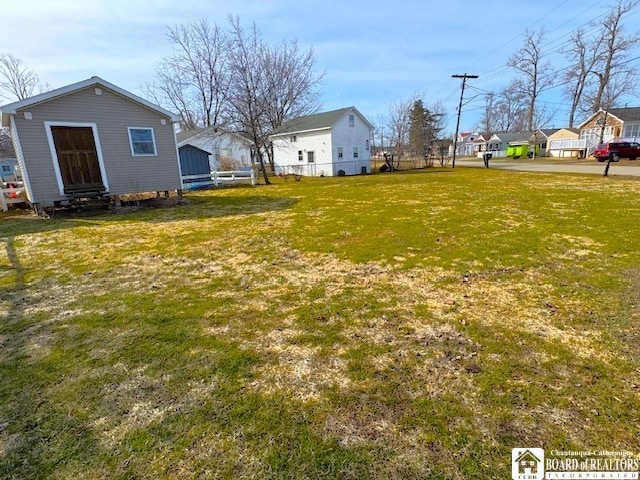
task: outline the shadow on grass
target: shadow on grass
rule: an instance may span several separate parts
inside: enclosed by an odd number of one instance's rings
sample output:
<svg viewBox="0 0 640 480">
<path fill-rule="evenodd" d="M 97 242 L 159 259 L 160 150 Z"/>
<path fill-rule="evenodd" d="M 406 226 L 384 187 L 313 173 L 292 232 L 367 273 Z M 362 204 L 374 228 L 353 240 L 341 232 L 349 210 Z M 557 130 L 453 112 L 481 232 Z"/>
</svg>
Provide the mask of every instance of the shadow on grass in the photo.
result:
<svg viewBox="0 0 640 480">
<path fill-rule="evenodd" d="M 13 272 L 13 284 L 0 293 L 0 302 L 7 306 L 7 313 L 0 318 L 0 331 L 2 358 L 0 365 L 0 377 L 2 381 L 0 388 L 0 478 L 49 478 L 57 468 L 77 456 L 79 452 L 99 452 L 100 448 L 88 425 L 67 411 L 64 405 L 43 393 L 45 385 L 51 382 L 50 375 L 56 375 L 55 368 L 46 361 L 41 361 L 33 359 L 28 344 L 34 335 L 51 335 L 51 325 L 33 323 L 26 313 L 29 300 L 24 268 L 16 252 L 13 236 L 3 239 L 10 268 Z"/>
<path fill-rule="evenodd" d="M 154 223 L 205 219 L 232 216 L 256 214 L 289 209 L 299 202 L 298 198 L 269 196 L 230 196 L 188 195 L 183 202 L 164 203 L 158 202 L 132 207 L 127 207 L 115 210 L 96 210 L 59 212 L 52 218 L 47 219 L 25 214 L 3 215 L 0 219 L 0 237 L 8 238 L 23 235 L 83 227 L 90 227 L 99 224 L 115 222 L 150 222 Z"/>
</svg>

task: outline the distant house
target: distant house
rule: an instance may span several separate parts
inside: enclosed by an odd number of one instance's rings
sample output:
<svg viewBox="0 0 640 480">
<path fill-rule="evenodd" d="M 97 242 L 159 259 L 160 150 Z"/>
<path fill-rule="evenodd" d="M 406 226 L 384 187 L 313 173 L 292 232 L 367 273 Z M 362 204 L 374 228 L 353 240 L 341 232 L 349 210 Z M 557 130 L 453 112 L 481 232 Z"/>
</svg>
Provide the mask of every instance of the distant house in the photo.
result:
<svg viewBox="0 0 640 480">
<path fill-rule="evenodd" d="M 531 145 L 535 144 L 536 148 L 536 155 L 544 156 L 548 156 L 549 137 L 554 134 L 559 130 L 557 129 L 539 129 L 532 135 L 531 140 Z"/>
<path fill-rule="evenodd" d="M 13 182 L 17 180 L 21 180 L 21 176 L 17 159 L 13 158 L 0 158 L 0 182 Z"/>
<path fill-rule="evenodd" d="M 327 176 L 350 175 L 371 172 L 370 155 L 370 143 L 374 127 L 354 106 L 297 118 L 287 123 L 272 136 L 275 174 L 293 173 L 310 176 L 321 175 Z"/>
<path fill-rule="evenodd" d="M 562 129 L 550 139 L 549 151 L 551 156 L 558 157 L 589 157 L 599 143 L 607 143 L 614 140 L 623 141 L 632 141 L 636 142 L 640 140 L 640 107 L 626 107 L 624 108 L 612 108 L 607 111 L 601 109 L 592 115 L 576 129 Z"/>
<path fill-rule="evenodd" d="M 8 129 L 0 129 L 0 182 L 12 182 L 21 178 L 21 174 L 20 174 L 17 160 L 10 136 L 8 134 Z"/>
<path fill-rule="evenodd" d="M 596 144 L 601 143 L 607 143 L 614 140 L 631 141 L 638 141 L 640 138 L 640 107 L 626 107 L 624 108 L 612 108 L 607 111 L 602 109 L 595 113 L 579 126 L 580 134 L 580 138 L 586 139 Z"/>
<path fill-rule="evenodd" d="M 196 147 L 202 151 L 209 152 L 209 171 L 224 169 L 246 168 L 252 166 L 251 159 L 253 142 L 241 134 L 235 133 L 218 126 L 180 132 L 176 135 L 178 147 L 181 151 L 187 144 Z"/>
<path fill-rule="evenodd" d="M 493 134 L 487 141 L 487 152 L 491 153 L 494 158 L 505 157 L 507 156 L 507 152 L 509 145 L 522 144 L 527 144 L 530 140 L 530 133 L 512 132 L 499 132 Z"/>
<path fill-rule="evenodd" d="M 23 100 L 0 107 L 1 125 L 9 127 L 24 179 L 27 196 L 36 209 L 66 202 L 78 197 L 105 195 L 111 196 L 156 191 L 182 190 L 182 185 L 173 123 L 178 120 L 177 116 L 98 77 L 91 78 Z"/>
<path fill-rule="evenodd" d="M 585 156 L 586 142 L 580 140 L 580 131 L 576 128 L 562 128 L 548 136 L 547 147 L 547 155 L 551 157 L 564 158 L 580 158 Z"/>
<path fill-rule="evenodd" d="M 464 157 L 465 156 L 475 156 L 487 149 L 487 141 L 491 135 L 478 132 L 463 132 L 458 135 L 456 150 L 456 156 Z M 454 152 L 451 150 L 450 155 Z"/>
</svg>

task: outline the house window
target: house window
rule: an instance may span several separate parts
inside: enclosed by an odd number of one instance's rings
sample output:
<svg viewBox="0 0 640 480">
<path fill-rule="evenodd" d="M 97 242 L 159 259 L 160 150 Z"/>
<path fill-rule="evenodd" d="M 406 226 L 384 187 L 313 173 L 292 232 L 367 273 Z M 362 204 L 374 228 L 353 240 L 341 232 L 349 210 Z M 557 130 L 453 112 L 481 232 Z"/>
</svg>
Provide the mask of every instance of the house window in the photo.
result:
<svg viewBox="0 0 640 480">
<path fill-rule="evenodd" d="M 7 165 L 2 165 L 2 172 L 11 172 L 11 167 Z"/>
<path fill-rule="evenodd" d="M 298 136 L 294 135 L 290 137 L 292 138 L 290 139 L 292 143 L 293 143 L 297 142 L 297 137 Z"/>
<path fill-rule="evenodd" d="M 369 150 L 370 148 L 369 141 L 367 138 L 366 143 L 366 150 Z"/>
<path fill-rule="evenodd" d="M 299 161 L 303 161 L 303 152 L 304 151 L 300 150 L 298 152 L 298 159 Z"/>
<path fill-rule="evenodd" d="M 338 159 L 342 159 L 343 157 L 343 147 L 338 147 L 337 150 Z"/>
<path fill-rule="evenodd" d="M 151 128 L 137 127 L 128 127 L 131 151 L 133 156 L 157 156 L 156 147 L 153 129 Z"/>
<path fill-rule="evenodd" d="M 313 163 L 315 162 L 315 158 L 314 153 L 313 151 L 309 151 L 308 153 L 307 151 L 307 159 L 308 163 Z"/>
<path fill-rule="evenodd" d="M 353 152 L 353 158 L 358 158 L 358 147 L 354 147 Z"/>
<path fill-rule="evenodd" d="M 349 117 L 349 125 L 350 127 L 354 127 L 354 123 L 355 119 L 354 114 L 350 114 Z"/>
<path fill-rule="evenodd" d="M 625 127 L 624 132 L 624 137 L 634 138 L 640 136 L 640 124 L 636 124 L 638 125 L 629 125 Z"/>
</svg>

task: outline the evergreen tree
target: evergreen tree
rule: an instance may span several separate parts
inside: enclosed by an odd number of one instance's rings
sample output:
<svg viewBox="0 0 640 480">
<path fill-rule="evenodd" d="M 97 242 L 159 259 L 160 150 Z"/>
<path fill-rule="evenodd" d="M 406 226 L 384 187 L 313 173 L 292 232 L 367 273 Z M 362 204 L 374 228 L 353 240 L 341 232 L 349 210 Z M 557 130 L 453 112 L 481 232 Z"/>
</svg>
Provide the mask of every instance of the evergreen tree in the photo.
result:
<svg viewBox="0 0 640 480">
<path fill-rule="evenodd" d="M 430 135 L 429 120 L 430 117 L 429 113 L 423 104 L 422 100 L 418 99 L 414 103 L 411 109 L 410 116 L 409 141 L 409 147 L 412 155 L 417 156 L 423 156 L 429 152 Z"/>
</svg>

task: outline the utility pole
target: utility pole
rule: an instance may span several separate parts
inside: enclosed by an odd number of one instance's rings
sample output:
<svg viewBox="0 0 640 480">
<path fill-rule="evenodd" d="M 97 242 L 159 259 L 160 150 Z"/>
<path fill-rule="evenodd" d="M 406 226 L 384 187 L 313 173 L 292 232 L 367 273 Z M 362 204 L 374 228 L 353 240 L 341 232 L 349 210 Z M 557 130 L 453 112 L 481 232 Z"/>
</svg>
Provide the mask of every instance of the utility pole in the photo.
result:
<svg viewBox="0 0 640 480">
<path fill-rule="evenodd" d="M 452 164 L 452 168 L 456 168 L 455 167 L 456 154 L 460 120 L 463 98 L 465 88 L 466 80 L 469 78 L 473 79 L 480 78 L 476 75 L 467 75 L 466 73 L 462 75 L 452 75 L 452 78 L 463 78 L 460 100 L 458 110 L 456 130 L 454 140 L 453 159 Z"/>
</svg>

